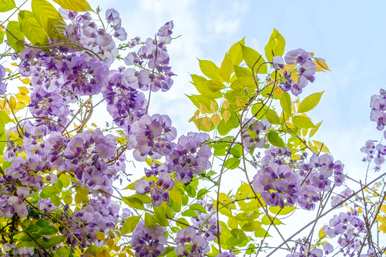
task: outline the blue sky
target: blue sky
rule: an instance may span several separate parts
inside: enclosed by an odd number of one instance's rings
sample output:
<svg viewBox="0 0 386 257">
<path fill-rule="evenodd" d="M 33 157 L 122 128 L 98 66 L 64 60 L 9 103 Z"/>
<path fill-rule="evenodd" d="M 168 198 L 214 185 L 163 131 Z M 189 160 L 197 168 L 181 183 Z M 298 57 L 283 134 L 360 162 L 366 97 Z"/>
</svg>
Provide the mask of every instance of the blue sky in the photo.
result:
<svg viewBox="0 0 386 257">
<path fill-rule="evenodd" d="M 386 17 L 383 12 L 386 8 L 386 2 L 380 0 L 376 1 L 342 0 L 317 1 L 297 0 L 290 1 L 282 0 L 270 1 L 234 0 L 208 0 L 204 1 L 182 0 L 111 0 L 107 1 L 91 1 L 94 5 L 99 5 L 104 9 L 113 7 L 120 11 L 129 35 L 151 36 L 156 29 L 168 20 L 175 20 L 176 35 L 183 35 L 171 45 L 172 62 L 178 76 L 172 90 L 167 93 L 157 95 L 156 100 L 152 104 L 153 110 L 167 113 L 173 117 L 180 132 L 185 132 L 194 127 L 186 122 L 193 110 L 185 95 L 194 91 L 189 82 L 189 73 L 197 71 L 197 58 L 220 60 L 230 44 L 245 36 L 248 43 L 262 50 L 272 28 L 277 28 L 287 39 L 287 49 L 300 47 L 314 52 L 319 56 L 325 58 L 330 66 L 331 72 L 319 75 L 315 83 L 308 87 L 307 93 L 322 90 L 326 92 L 318 109 L 314 111 L 312 116 L 315 121 L 324 120 L 318 137 L 327 143 L 332 153 L 346 164 L 349 173 L 359 175 L 363 172 L 364 165 L 360 162 L 361 156 L 359 149 L 364 141 L 370 138 L 379 138 L 373 124 L 369 122 L 369 97 L 386 84 L 385 67 L 382 60 L 386 55 L 386 37 L 384 31 Z"/>
</svg>

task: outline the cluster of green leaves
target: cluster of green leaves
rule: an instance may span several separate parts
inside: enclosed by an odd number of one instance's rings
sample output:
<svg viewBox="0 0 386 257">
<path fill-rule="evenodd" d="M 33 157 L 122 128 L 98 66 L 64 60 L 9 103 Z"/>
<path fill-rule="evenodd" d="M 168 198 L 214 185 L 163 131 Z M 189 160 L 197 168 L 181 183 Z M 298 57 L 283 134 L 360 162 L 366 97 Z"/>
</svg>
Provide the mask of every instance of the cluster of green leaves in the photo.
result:
<svg viewBox="0 0 386 257">
<path fill-rule="evenodd" d="M 170 228 L 170 232 L 175 232 L 192 224 L 187 220 L 192 217 L 196 217 L 201 213 L 208 213 L 202 205 L 197 202 L 203 199 L 209 191 L 204 188 L 199 188 L 199 179 L 195 178 L 188 184 L 184 184 L 176 181 L 169 193 L 170 199 L 168 203 L 164 203 L 158 206 L 153 205 L 150 197 L 146 195 L 136 193 L 123 197 L 122 200 L 127 206 L 137 210 L 143 213 L 139 216 L 132 216 L 127 219 L 121 230 L 122 233 L 127 234 L 133 231 L 140 218 L 143 218 L 146 226 L 153 227 L 157 225 Z M 127 187 L 128 190 L 135 191 L 136 180 Z M 156 179 L 152 177 L 144 177 L 140 179 L 144 179 L 150 181 Z"/>
<path fill-rule="evenodd" d="M 280 89 L 279 85 L 283 79 L 283 71 L 270 69 L 273 56 L 283 56 L 285 49 L 285 41 L 282 35 L 274 29 L 265 47 L 265 58 L 256 50 L 246 45 L 244 39 L 233 44 L 224 57 L 220 66 L 209 60 L 199 60 L 199 65 L 203 75 L 192 74 L 192 82 L 199 94 L 189 95 L 190 99 L 197 109 L 191 120 L 195 123 L 198 129 L 208 132 L 215 131 L 222 136 L 230 135 L 232 131 L 240 127 L 241 119 L 246 116 L 248 109 L 252 117 L 257 120 L 267 119 L 272 125 L 272 129 L 268 135 L 268 140 L 272 145 L 280 147 L 289 147 L 294 154 L 306 147 L 311 148 L 314 152 L 323 151 L 328 152 L 327 148 L 322 142 L 311 139 L 316 133 L 322 122 L 314 123 L 307 114 L 318 105 L 323 92 L 314 93 L 302 99 L 294 99 L 286 92 Z M 318 65 L 318 71 L 323 71 L 329 69 L 324 62 Z"/>
<path fill-rule="evenodd" d="M 210 142 L 214 155 L 221 160 L 223 168 L 220 173 L 230 170 L 243 174 L 246 168 L 243 163 L 246 153 L 243 149 L 241 137 L 242 131 L 247 129 L 247 123 L 256 120 L 266 120 L 272 125 L 266 135 L 267 143 L 266 147 L 285 147 L 291 150 L 293 159 L 299 158 L 304 151 L 321 152 L 328 152 L 328 148 L 321 142 L 313 138 L 320 126 L 321 122 L 314 123 L 309 116 L 309 112 L 315 108 L 320 102 L 323 92 L 314 93 L 301 99 L 292 97 L 279 86 L 283 79 L 284 70 L 293 73 L 296 67 L 288 65 L 282 70 L 276 70 L 271 63 L 274 56 L 283 56 L 285 52 L 285 39 L 275 28 L 264 48 L 264 56 L 254 49 L 247 45 L 244 39 L 234 43 L 226 53 L 220 65 L 208 60 L 198 60 L 202 75 L 195 74 L 191 75 L 192 83 L 199 93 L 188 96 L 197 109 L 191 119 L 199 130 L 207 132 L 213 132 L 219 136 Z M 220 193 L 216 201 L 220 203 L 219 211 L 224 219 L 220 222 L 221 228 L 221 248 L 235 250 L 248 248 L 251 252 L 256 251 L 255 242 L 257 238 L 264 238 L 269 236 L 268 227 L 282 224 L 282 218 L 294 211 L 295 207 L 289 206 L 282 208 L 267 208 L 259 194 L 255 193 L 249 183 L 242 183 L 235 193 Z M 327 64 L 321 59 L 315 58 L 318 72 L 328 70 Z M 214 246 L 212 252 L 213 257 L 218 249 Z"/>
</svg>

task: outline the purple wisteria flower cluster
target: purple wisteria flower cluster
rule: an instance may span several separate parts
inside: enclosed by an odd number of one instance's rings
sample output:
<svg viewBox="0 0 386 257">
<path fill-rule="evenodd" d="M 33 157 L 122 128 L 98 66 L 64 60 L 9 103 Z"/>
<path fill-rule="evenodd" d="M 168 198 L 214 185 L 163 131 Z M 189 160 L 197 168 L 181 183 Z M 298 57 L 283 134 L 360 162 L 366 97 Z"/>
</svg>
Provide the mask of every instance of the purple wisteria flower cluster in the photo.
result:
<svg viewBox="0 0 386 257">
<path fill-rule="evenodd" d="M 182 256 L 191 257 L 203 256 L 210 250 L 209 243 L 203 235 L 196 229 L 192 227 L 188 227 L 178 232 L 176 240 L 177 245 L 176 250 L 177 256 L 182 257 Z"/>
<path fill-rule="evenodd" d="M 384 160 L 386 153 L 386 146 L 376 140 L 369 140 L 364 144 L 366 145 L 361 148 L 361 152 L 365 154 L 365 156 L 362 160 L 366 162 L 371 162 L 373 161 L 375 165 L 375 170 L 380 170 L 383 163 L 384 163 L 385 159 Z"/>
<path fill-rule="evenodd" d="M 386 124 L 386 90 L 382 89 L 380 89 L 379 94 L 371 96 L 370 106 L 371 110 L 370 115 L 370 120 L 377 123 L 377 129 L 381 131 L 385 129 L 384 128 Z"/>
<path fill-rule="evenodd" d="M 298 204 L 301 208 L 308 209 L 313 209 L 315 205 L 321 198 L 321 193 L 330 189 L 333 184 L 340 186 L 344 180 L 343 169 L 343 164 L 339 161 L 334 161 L 333 157 L 327 154 L 319 155 L 313 155 L 309 160 L 305 159 L 298 161 L 292 161 L 290 157 L 290 151 L 284 148 L 273 148 L 266 150 L 261 162 L 262 166 L 255 176 L 252 182 L 254 189 L 261 194 L 268 205 L 284 207 L 285 206 Z"/>
<path fill-rule="evenodd" d="M 370 120 L 376 123 L 376 127 L 378 131 L 383 131 L 383 135 L 382 139 L 378 140 L 367 140 L 364 146 L 360 149 L 365 155 L 363 159 L 364 162 L 368 162 L 369 164 L 373 162 L 375 171 L 379 171 L 380 170 L 385 160 L 386 150 L 386 146 L 382 142 L 386 137 L 386 131 L 384 130 L 386 122 L 386 90 L 380 88 L 379 94 L 373 95 L 370 101 Z"/>
<path fill-rule="evenodd" d="M 252 151 L 256 148 L 264 148 L 267 142 L 266 135 L 267 132 L 270 127 L 270 125 L 268 121 L 264 120 L 262 121 L 253 121 L 243 130 L 242 131 L 242 143 L 244 148 L 250 151 Z"/>
<path fill-rule="evenodd" d="M 6 73 L 5 69 L 3 65 L 0 65 L 0 95 L 4 95 L 6 93 L 7 89 L 7 84 L 4 80 Z"/>
<path fill-rule="evenodd" d="M 137 226 L 134 232 L 131 240 L 131 244 L 136 253 L 136 256 L 141 257 L 156 257 L 161 255 L 164 250 L 166 242 L 165 233 L 165 229 L 159 226 L 151 228 L 150 227 L 146 227 L 144 223 L 140 222 Z"/>
<path fill-rule="evenodd" d="M 289 91 L 296 96 L 302 93 L 304 87 L 306 87 L 309 82 L 313 82 L 315 80 L 316 66 L 314 62 L 313 57 L 311 53 L 299 48 L 287 52 L 284 58 L 277 56 L 273 59 L 273 66 L 279 70 L 283 70 L 283 75 L 284 81 L 279 86 L 285 91 Z"/>
<path fill-rule="evenodd" d="M 177 180 L 183 183 L 190 183 L 194 176 L 206 170 L 210 167 L 209 159 L 211 155 L 210 148 L 204 143 L 208 138 L 207 134 L 199 133 L 195 133 L 191 132 L 186 135 L 181 136 L 176 143 L 171 141 L 175 136 L 175 129 L 170 127 L 170 120 L 164 116 L 153 116 L 153 122 L 148 119 L 150 123 L 154 125 L 154 128 L 133 128 L 138 131 L 139 138 L 135 141 L 141 143 L 136 151 L 141 151 L 147 153 L 145 156 L 165 157 L 165 164 L 153 164 L 150 169 L 146 168 L 145 173 L 148 178 L 152 176 L 157 178 L 156 182 L 144 179 L 137 181 L 136 186 L 136 191 L 141 194 L 150 193 L 154 204 L 158 205 L 165 201 L 169 201 L 169 190 L 173 187 L 174 183 L 170 174 L 175 172 Z M 143 159 L 138 153 L 136 159 Z M 159 134 L 158 139 L 153 136 Z M 142 126 L 141 122 L 138 126 Z M 163 136 L 161 131 L 164 131 Z"/>
<path fill-rule="evenodd" d="M 138 87 L 143 90 L 150 90 L 155 92 L 160 90 L 165 91 L 169 90 L 173 83 L 172 77 L 175 75 L 172 71 L 169 63 L 170 59 L 166 47 L 170 43 L 172 39 L 171 37 L 173 28 L 173 22 L 171 21 L 166 23 L 163 27 L 161 27 L 154 38 L 148 38 L 142 41 L 141 39 L 137 37 L 132 39 L 127 45 L 134 51 L 129 52 L 125 59 L 125 63 L 130 66 L 133 65 L 142 68 L 136 74 L 138 81 Z"/>
<path fill-rule="evenodd" d="M 345 256 L 356 256 L 358 253 L 362 245 L 363 236 L 366 236 L 366 232 L 367 232 L 365 223 L 360 217 L 358 211 L 349 211 L 347 212 L 342 212 L 336 215 L 330 220 L 328 225 L 324 226 L 323 229 L 329 238 L 336 238 L 337 242 L 340 247 L 340 252 Z M 362 256 L 372 256 L 370 247 L 368 254 Z"/>
<path fill-rule="evenodd" d="M 332 245 L 328 243 L 324 243 L 322 248 L 317 247 L 313 246 L 308 242 L 305 240 L 297 240 L 295 248 L 292 253 L 286 255 L 286 257 L 307 257 L 305 256 L 314 257 L 321 257 L 326 256 L 332 252 L 333 251 L 332 246 Z"/>
<path fill-rule="evenodd" d="M 80 241 L 80 245 L 83 247 L 87 247 L 97 241 L 97 233 L 107 233 L 114 228 L 118 220 L 119 216 L 119 205 L 108 198 L 100 198 L 91 199 L 89 203 L 81 209 L 72 214 L 69 218 L 68 222 L 71 226 L 69 231 L 64 231 L 67 236 L 67 240 L 69 244 L 74 245 L 78 245 Z M 64 228 L 65 230 L 68 228 Z"/>
</svg>

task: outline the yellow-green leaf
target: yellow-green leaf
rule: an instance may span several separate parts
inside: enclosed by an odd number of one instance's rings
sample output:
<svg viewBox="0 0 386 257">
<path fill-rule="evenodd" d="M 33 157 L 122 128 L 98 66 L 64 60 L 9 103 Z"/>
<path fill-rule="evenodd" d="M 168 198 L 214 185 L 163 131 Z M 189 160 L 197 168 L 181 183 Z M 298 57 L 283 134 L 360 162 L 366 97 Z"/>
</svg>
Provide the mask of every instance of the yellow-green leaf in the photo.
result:
<svg viewBox="0 0 386 257">
<path fill-rule="evenodd" d="M 316 123 L 314 128 L 311 129 L 310 134 L 309 136 L 312 137 L 316 134 L 320 127 L 322 123 L 323 122 L 319 122 L 317 123 Z"/>
<path fill-rule="evenodd" d="M 311 146 L 312 150 L 316 153 L 325 152 L 323 153 L 328 153 L 330 152 L 327 146 L 323 143 L 319 141 L 315 140 L 313 140 L 311 144 Z"/>
<path fill-rule="evenodd" d="M 244 45 L 242 46 L 243 58 L 244 60 L 250 69 L 257 73 L 263 74 L 267 72 L 267 66 L 263 57 L 255 50 L 254 49 Z"/>
<path fill-rule="evenodd" d="M 17 52 L 19 52 L 23 50 L 24 48 L 24 35 L 21 31 L 19 22 L 15 21 L 10 21 L 7 26 L 7 32 L 6 30 L 8 44 Z"/>
<path fill-rule="evenodd" d="M 3 43 L 5 34 L 5 32 L 0 26 L 0 44 Z"/>
<path fill-rule="evenodd" d="M 219 68 L 213 62 L 209 60 L 199 60 L 199 65 L 202 72 L 209 78 L 215 80 L 221 81 L 223 80 L 221 76 Z"/>
<path fill-rule="evenodd" d="M 318 93 L 314 93 L 308 96 L 301 101 L 298 107 L 298 112 L 302 113 L 307 112 L 311 110 L 317 106 L 324 92 L 316 92 Z"/>
<path fill-rule="evenodd" d="M 256 235 L 254 236 L 260 238 L 263 237 L 270 237 L 269 233 L 262 227 L 260 227 L 260 228 L 256 230 L 254 234 Z"/>
<path fill-rule="evenodd" d="M 76 190 L 75 201 L 78 203 L 87 203 L 89 201 L 88 194 L 89 192 L 87 188 L 83 187 L 78 187 Z"/>
<path fill-rule="evenodd" d="M 276 112 L 276 111 L 273 110 L 269 108 L 266 111 L 265 117 L 266 117 L 268 121 L 272 124 L 280 124 L 280 118 Z"/>
<path fill-rule="evenodd" d="M 77 1 L 71 0 L 54 0 L 55 2 L 65 9 L 75 11 L 88 11 L 92 10 L 92 9 L 89 4 L 86 0 L 75 0 Z"/>
<path fill-rule="evenodd" d="M 36 19 L 46 32 L 50 38 L 62 38 L 65 25 L 65 23 L 62 17 L 59 12 L 55 9 L 53 5 L 46 0 L 32 0 L 32 12 Z"/>
<path fill-rule="evenodd" d="M 0 12 L 6 12 L 11 10 L 15 8 L 16 6 L 15 1 L 13 0 L 0 0 Z"/>
<path fill-rule="evenodd" d="M 280 104 L 283 110 L 287 115 L 291 115 L 292 110 L 291 99 L 290 95 L 286 92 L 283 92 L 283 93 L 280 98 Z"/>
<path fill-rule="evenodd" d="M 303 115 L 297 115 L 292 118 L 294 125 L 299 128 L 312 128 L 316 126 L 312 123 L 312 122 L 307 116 Z"/>
<path fill-rule="evenodd" d="M 138 216 L 130 216 L 125 220 L 123 225 L 121 229 L 121 233 L 123 234 L 127 234 L 132 232 L 134 230 L 138 223 L 140 219 L 140 217 Z"/>
<path fill-rule="evenodd" d="M 30 11 L 20 11 L 19 14 L 19 18 L 20 26 L 21 30 L 27 38 L 33 45 L 40 44 L 47 44 L 48 40 L 48 35 Z"/>
<path fill-rule="evenodd" d="M 282 207 L 276 206 L 271 206 L 269 209 L 271 213 L 278 215 L 286 215 L 292 212 L 297 208 L 293 206 L 286 206 Z"/>
<path fill-rule="evenodd" d="M 225 81 L 229 81 L 230 76 L 233 70 L 233 65 L 232 60 L 229 54 L 227 53 L 226 53 L 221 64 L 220 69 L 220 74 L 224 80 Z"/>
<path fill-rule="evenodd" d="M 276 131 L 271 130 L 271 132 L 270 130 L 267 136 L 270 143 L 275 146 L 280 147 L 285 147 L 285 143 L 281 137 L 280 137 Z"/>
<path fill-rule="evenodd" d="M 66 173 L 62 173 L 59 177 L 59 179 L 61 182 L 63 186 L 64 187 L 68 187 L 71 183 L 71 177 L 70 175 Z"/>
<path fill-rule="evenodd" d="M 265 47 L 265 55 L 268 61 L 272 61 L 273 57 L 276 56 L 281 56 L 284 54 L 285 46 L 285 40 L 278 30 L 274 29 L 273 30 L 269 39 Z"/>
<path fill-rule="evenodd" d="M 66 257 L 70 256 L 71 252 L 69 247 L 64 246 L 60 248 L 56 250 L 56 251 L 54 255 L 54 257 Z"/>
<path fill-rule="evenodd" d="M 231 61 L 232 61 L 233 65 L 239 65 L 241 62 L 243 58 L 242 49 L 242 44 L 243 46 L 245 42 L 244 39 L 241 39 L 241 40 L 233 44 L 229 50 L 228 53 L 229 56 Z"/>
<path fill-rule="evenodd" d="M 231 157 L 232 158 L 228 158 L 224 163 L 224 166 L 229 169 L 235 169 L 239 166 L 240 162 L 240 159 L 239 158 Z"/>
</svg>

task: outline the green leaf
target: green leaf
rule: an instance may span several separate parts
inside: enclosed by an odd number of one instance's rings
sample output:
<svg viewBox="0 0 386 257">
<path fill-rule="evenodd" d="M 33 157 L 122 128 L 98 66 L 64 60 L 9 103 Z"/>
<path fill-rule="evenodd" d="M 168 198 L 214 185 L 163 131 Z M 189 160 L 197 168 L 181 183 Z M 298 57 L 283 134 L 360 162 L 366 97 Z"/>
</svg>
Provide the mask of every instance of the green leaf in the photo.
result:
<svg viewBox="0 0 386 257">
<path fill-rule="evenodd" d="M 147 195 L 135 194 L 130 196 L 124 197 L 122 199 L 124 203 L 133 208 L 140 209 L 144 209 L 144 204 L 146 203 L 150 203 L 151 201 L 151 200 Z"/>
<path fill-rule="evenodd" d="M 33 45 L 46 44 L 47 44 L 48 40 L 48 36 L 45 31 L 33 15 L 33 13 L 29 11 L 20 11 L 19 14 L 19 18 L 20 26 L 21 30 L 27 38 Z"/>
<path fill-rule="evenodd" d="M 272 61 L 273 57 L 276 56 L 281 56 L 284 54 L 285 48 L 285 40 L 278 30 L 274 29 L 273 30 L 269 39 L 265 47 L 265 55 L 268 61 Z"/>
<path fill-rule="evenodd" d="M 76 203 L 87 203 L 89 200 L 88 194 L 89 192 L 87 188 L 85 187 L 77 187 L 76 192 L 75 199 Z"/>
<path fill-rule="evenodd" d="M 21 31 L 19 22 L 15 21 L 10 21 L 7 26 L 7 32 L 6 30 L 8 44 L 17 52 L 19 52 L 23 50 L 24 48 L 24 35 Z"/>
<path fill-rule="evenodd" d="M 237 115 L 235 112 L 231 111 L 230 113 L 231 113 L 229 120 L 225 121 L 226 120 L 222 119 L 217 128 L 219 134 L 223 136 L 228 134 L 231 130 L 238 127 L 239 125 L 239 123 Z"/>
<path fill-rule="evenodd" d="M 276 112 L 276 111 L 273 110 L 269 108 L 267 108 L 265 115 L 265 116 L 270 123 L 273 124 L 280 124 L 280 118 Z"/>
<path fill-rule="evenodd" d="M 322 142 L 315 140 L 313 140 L 311 146 L 312 150 L 316 153 L 324 152 L 326 153 L 330 153 L 330 152 L 327 146 Z"/>
<path fill-rule="evenodd" d="M 248 222 L 242 226 L 242 229 L 245 231 L 255 231 L 259 229 L 261 227 L 261 223 L 257 221 L 250 221 Z"/>
<path fill-rule="evenodd" d="M 198 75 L 193 74 L 191 75 L 192 81 L 192 83 L 200 93 L 202 95 L 203 95 L 208 98 L 218 98 L 222 96 L 221 89 L 223 89 L 224 85 L 220 82 L 213 80 L 207 80 L 207 79 L 203 77 Z"/>
<path fill-rule="evenodd" d="M 57 250 L 56 251 L 54 255 L 54 257 L 69 257 L 71 252 L 69 248 L 64 246 L 65 247 L 62 247 Z"/>
<path fill-rule="evenodd" d="M 207 213 L 206 209 L 200 204 L 192 204 L 189 209 L 197 211 L 203 213 Z"/>
<path fill-rule="evenodd" d="M 0 28 L 0 44 L 4 42 L 5 31 L 4 30 Z"/>
<path fill-rule="evenodd" d="M 197 194 L 197 199 L 203 199 L 205 195 L 209 192 L 209 190 L 205 188 L 203 188 L 199 190 Z"/>
<path fill-rule="evenodd" d="M 64 31 L 65 23 L 62 17 L 58 11 L 46 0 L 32 0 L 32 12 L 36 19 L 51 39 L 52 38 L 59 39 L 64 37 Z"/>
<path fill-rule="evenodd" d="M 227 216 L 231 217 L 232 215 L 232 209 L 236 208 L 236 206 L 230 198 L 224 193 L 220 193 L 219 198 L 219 204 L 220 210 L 219 208 L 220 213 L 221 213 Z"/>
<path fill-rule="evenodd" d="M 242 156 L 242 152 L 243 150 L 241 144 L 237 144 L 233 146 L 230 150 L 230 152 L 234 157 L 239 158 Z"/>
<path fill-rule="evenodd" d="M 297 115 L 292 118 L 294 125 L 299 128 L 314 128 L 315 126 L 312 122 L 307 116 L 303 115 Z"/>
<path fill-rule="evenodd" d="M 64 241 L 65 239 L 65 237 L 63 236 L 56 235 L 51 237 L 48 240 L 44 238 L 43 238 L 39 240 L 39 245 L 43 246 L 44 248 L 48 249 Z"/>
<path fill-rule="evenodd" d="M 311 129 L 310 134 L 309 136 L 312 137 L 316 134 L 320 127 L 322 123 L 323 122 L 319 122 L 317 123 L 316 123 L 314 128 Z"/>
<path fill-rule="evenodd" d="M 227 159 L 224 164 L 225 167 L 229 169 L 237 169 L 235 168 L 239 167 L 240 161 L 240 159 L 233 157 L 228 159 Z"/>
<path fill-rule="evenodd" d="M 291 99 L 290 95 L 286 92 L 283 92 L 283 93 L 280 98 L 280 104 L 283 110 L 288 116 L 291 115 L 292 111 L 291 103 Z"/>
<path fill-rule="evenodd" d="M 239 246 L 241 247 L 244 246 L 248 243 L 249 240 L 246 234 L 240 229 L 232 229 L 231 231 L 231 235 L 230 240 L 229 238 L 227 242 L 230 247 Z"/>
<path fill-rule="evenodd" d="M 250 69 L 246 67 L 236 66 L 234 66 L 234 71 L 237 78 L 237 80 L 234 80 L 232 83 L 231 87 L 238 90 L 243 90 L 247 87 L 248 88 L 252 88 L 255 92 L 256 90 L 256 84 L 253 78 L 253 77 L 252 73 Z"/>
<path fill-rule="evenodd" d="M 167 208 L 168 208 L 165 203 L 161 205 L 154 208 L 154 216 L 157 221 L 157 223 L 161 225 L 162 226 L 168 226 L 167 213 Z"/>
<path fill-rule="evenodd" d="M 140 217 L 138 216 L 130 216 L 125 220 L 121 229 L 121 233 L 124 234 L 128 234 L 132 232 L 134 230 L 138 223 L 140 219 Z"/>
<path fill-rule="evenodd" d="M 62 197 L 64 202 L 69 205 L 72 203 L 72 195 L 73 195 L 71 190 L 67 190 L 62 192 Z"/>
<path fill-rule="evenodd" d="M 0 125 L 3 126 L 11 121 L 11 120 L 8 115 L 5 111 L 0 111 Z"/>
<path fill-rule="evenodd" d="M 180 189 L 175 186 L 169 192 L 170 203 L 172 208 L 177 212 L 178 212 L 181 210 L 182 200 L 182 194 L 181 189 Z"/>
<path fill-rule="evenodd" d="M 317 106 L 324 92 L 316 92 L 318 93 L 314 93 L 308 96 L 301 101 L 298 107 L 298 112 L 302 113 L 307 112 L 311 110 Z"/>
<path fill-rule="evenodd" d="M 257 51 L 252 48 L 251 48 L 244 45 L 242 46 L 243 58 L 244 60 L 250 69 L 254 71 L 254 73 L 258 73 L 263 74 L 267 72 L 267 66 L 263 57 Z"/>
<path fill-rule="evenodd" d="M 218 141 L 211 143 L 211 146 L 214 150 L 214 155 L 217 156 L 225 156 L 228 148 L 230 144 L 233 139 L 233 137 L 223 137 L 225 138 L 220 138 L 219 141 Z"/>
<path fill-rule="evenodd" d="M 264 215 L 262 219 L 262 224 L 267 225 L 269 225 L 273 223 L 273 224 L 278 225 L 283 223 L 280 220 L 280 219 L 273 217 L 265 215 Z"/>
<path fill-rule="evenodd" d="M 156 218 L 152 215 L 148 213 L 145 213 L 145 226 L 148 227 L 155 227 L 157 225 Z"/>
<path fill-rule="evenodd" d="M 223 78 L 221 77 L 220 70 L 212 61 L 208 60 L 199 60 L 199 64 L 200 68 L 204 75 L 206 75 L 208 78 L 219 81 L 223 81 Z"/>
<path fill-rule="evenodd" d="M 44 198 L 48 198 L 52 195 L 55 195 L 59 193 L 58 189 L 54 186 L 47 186 L 45 187 L 44 187 L 40 194 L 41 197 Z"/>
<path fill-rule="evenodd" d="M 198 214 L 195 210 L 189 209 L 185 211 L 181 214 L 184 216 L 191 217 L 196 217 Z"/>
<path fill-rule="evenodd" d="M 70 175 L 66 173 L 62 173 L 59 177 L 59 179 L 61 182 L 63 187 L 68 187 L 71 183 L 71 177 Z"/>
<path fill-rule="evenodd" d="M 188 97 L 195 106 L 199 109 L 201 113 L 212 113 L 217 111 L 218 109 L 218 105 L 216 101 L 217 100 L 215 100 L 203 95 L 189 95 Z"/>
<path fill-rule="evenodd" d="M 266 230 L 262 227 L 261 227 L 257 229 L 254 234 L 255 236 L 255 237 L 259 238 L 264 237 L 268 237 L 270 236 Z"/>
<path fill-rule="evenodd" d="M 0 141 L 1 139 L 0 146 L 0 155 L 2 155 L 4 151 L 6 144 L 6 140 L 7 140 L 5 128 L 4 124 L 1 124 L 0 127 Z"/>
<path fill-rule="evenodd" d="M 184 218 L 180 218 L 176 221 L 176 225 L 181 226 L 179 227 L 185 228 L 190 226 L 189 222 Z"/>
<path fill-rule="evenodd" d="M 297 207 L 291 206 L 284 206 L 283 208 L 278 206 L 271 206 L 269 209 L 271 213 L 275 214 L 276 215 L 286 215 L 293 212 L 296 208 Z"/>
<path fill-rule="evenodd" d="M 35 224 L 31 225 L 27 228 L 26 227 L 26 231 L 32 233 L 30 234 L 40 235 L 38 236 L 45 235 L 51 235 L 57 233 L 58 230 L 54 227 L 50 225 L 47 221 L 43 220 L 38 220 Z"/>
<path fill-rule="evenodd" d="M 13 0 L 0 0 L 0 12 L 6 12 L 11 10 L 15 8 L 16 6 L 15 1 Z"/>
<path fill-rule="evenodd" d="M 280 137 L 276 131 L 272 130 L 270 132 L 269 130 L 268 136 L 267 134 L 268 140 L 272 145 L 279 147 L 285 147 L 285 143 L 281 137 Z"/>
<path fill-rule="evenodd" d="M 245 41 L 246 40 L 242 39 L 241 40 L 233 44 L 228 51 L 228 55 L 233 65 L 239 65 L 243 59 L 242 46 L 243 44 L 244 46 Z"/>
<path fill-rule="evenodd" d="M 92 9 L 89 4 L 86 0 L 75 0 L 77 1 L 71 0 L 54 0 L 55 2 L 65 9 L 79 12 L 80 11 L 91 11 Z"/>
<path fill-rule="evenodd" d="M 231 75 L 233 71 L 233 65 L 232 60 L 229 54 L 227 53 L 226 53 L 221 64 L 220 69 L 219 71 L 224 81 L 229 81 Z"/>
</svg>

